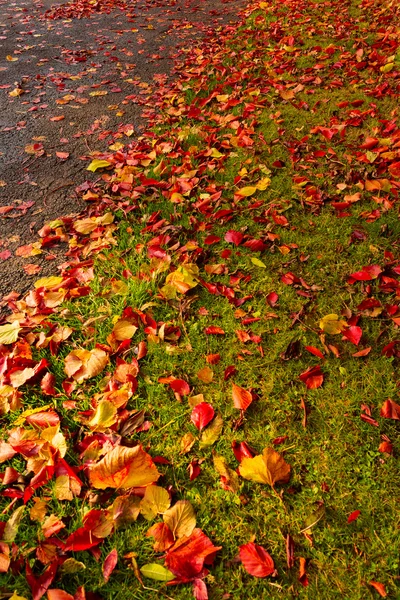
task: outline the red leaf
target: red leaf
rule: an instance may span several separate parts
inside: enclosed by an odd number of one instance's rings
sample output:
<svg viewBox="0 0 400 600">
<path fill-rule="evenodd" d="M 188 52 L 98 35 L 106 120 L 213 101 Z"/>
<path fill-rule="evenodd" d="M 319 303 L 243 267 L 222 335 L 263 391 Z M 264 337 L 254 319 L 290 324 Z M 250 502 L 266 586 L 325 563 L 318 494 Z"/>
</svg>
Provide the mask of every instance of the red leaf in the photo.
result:
<svg viewBox="0 0 400 600">
<path fill-rule="evenodd" d="M 245 458 L 252 458 L 255 456 L 255 452 L 248 446 L 247 442 L 243 441 L 244 442 L 236 442 L 235 439 L 232 443 L 232 449 L 235 456 L 238 461 L 240 462 Z"/>
<path fill-rule="evenodd" d="M 359 510 L 354 510 L 349 516 L 347 520 L 347 523 L 350 523 L 358 519 L 358 518 L 361 513 L 361 511 Z"/>
<path fill-rule="evenodd" d="M 393 177 L 400 178 L 400 161 L 399 161 L 391 164 L 388 169 L 390 173 Z"/>
<path fill-rule="evenodd" d="M 295 547 L 293 538 L 288 534 L 287 533 L 286 542 L 286 549 L 287 565 L 289 569 L 293 567 L 295 562 L 294 555 L 294 551 Z"/>
<path fill-rule="evenodd" d="M 41 381 L 40 386 L 42 391 L 47 395 L 55 396 L 57 393 L 55 389 L 54 385 L 56 381 L 55 377 L 52 373 L 48 372 L 43 378 Z"/>
<path fill-rule="evenodd" d="M 300 380 L 306 385 L 308 389 L 315 389 L 321 387 L 324 377 L 319 365 L 315 365 L 317 366 L 311 367 L 304 372 L 299 376 Z"/>
<path fill-rule="evenodd" d="M 370 585 L 375 588 L 375 589 L 379 594 L 382 597 L 387 597 L 387 593 L 384 584 L 378 582 L 372 581 L 370 581 L 369 584 Z"/>
<path fill-rule="evenodd" d="M 5 260 L 9 259 L 12 255 L 13 254 L 9 251 L 11 250 L 5 250 L 1 252 L 0 253 L 0 260 Z"/>
<path fill-rule="evenodd" d="M 240 558 L 244 567 L 248 573 L 256 577 L 262 578 L 271 575 L 275 572 L 275 568 L 273 560 L 266 550 L 263 547 L 251 542 L 244 545 L 240 546 L 239 551 Z"/>
<path fill-rule="evenodd" d="M 272 307 L 273 307 L 277 304 L 279 297 L 277 293 L 276 292 L 272 292 L 268 294 L 266 298 L 267 303 Z"/>
<path fill-rule="evenodd" d="M 44 595 L 51 584 L 56 574 L 58 567 L 58 560 L 49 565 L 40 577 L 36 578 L 33 574 L 32 570 L 28 562 L 26 564 L 26 579 L 30 587 L 32 594 L 33 600 L 39 600 Z"/>
<path fill-rule="evenodd" d="M 228 231 L 227 231 L 224 237 L 225 241 L 230 242 L 238 246 L 240 244 L 244 237 L 242 233 L 238 231 L 230 230 Z"/>
<path fill-rule="evenodd" d="M 353 325 L 355 326 L 351 326 L 343 332 L 343 337 L 347 339 L 352 343 L 357 346 L 359 343 L 362 337 L 362 329 L 358 326 Z"/>
<path fill-rule="evenodd" d="M 103 565 L 102 571 L 105 582 L 108 582 L 109 579 L 111 574 L 115 568 L 117 564 L 118 560 L 118 553 L 116 549 L 114 548 L 108 555 L 105 559 Z"/>
<path fill-rule="evenodd" d="M 240 410 L 246 411 L 252 402 L 253 398 L 251 393 L 243 388 L 242 388 L 234 383 L 232 383 L 232 395 L 234 407 Z"/>
<path fill-rule="evenodd" d="M 317 348 L 313 346 L 306 346 L 305 349 L 312 354 L 324 360 L 325 358 L 324 354 Z"/>
<path fill-rule="evenodd" d="M 218 364 L 220 361 L 220 354 L 208 354 L 206 357 L 206 362 L 209 364 Z"/>
<path fill-rule="evenodd" d="M 208 600 L 208 593 L 206 585 L 202 579 L 195 579 L 193 582 L 193 594 L 195 599 L 198 600 Z"/>
<path fill-rule="evenodd" d="M 36 413 L 27 416 L 25 420 L 28 424 L 41 428 L 44 428 L 56 426 L 60 421 L 58 414 L 56 412 L 49 410 L 51 411 L 43 411 Z"/>
<path fill-rule="evenodd" d="M 365 142 L 358 148 L 363 149 L 369 150 L 378 145 L 379 141 L 377 138 L 367 137 Z"/>
<path fill-rule="evenodd" d="M 190 392 L 190 387 L 187 382 L 181 379 L 174 379 L 174 380 L 169 383 L 169 384 L 173 391 L 180 394 L 181 395 L 188 395 Z"/>
<path fill-rule="evenodd" d="M 48 589 L 47 592 L 47 599 L 50 600 L 74 600 L 74 596 L 73 596 L 65 591 L 60 589 L 56 589 L 54 588 L 52 589 Z"/>
<path fill-rule="evenodd" d="M 207 536 L 200 529 L 196 528 L 189 538 L 184 537 L 177 541 L 173 547 L 167 551 L 165 563 L 166 567 L 175 575 L 179 578 L 187 580 L 196 579 L 203 569 L 204 563 L 210 564 L 214 561 L 215 553 L 222 547 L 215 547 Z"/>
<path fill-rule="evenodd" d="M 221 239 L 221 238 L 215 235 L 209 235 L 205 238 L 204 243 L 207 245 L 211 245 L 220 241 Z"/>
<path fill-rule="evenodd" d="M 358 281 L 367 281 L 372 280 L 377 278 L 382 271 L 381 267 L 378 265 L 370 265 L 363 267 L 361 271 L 355 272 L 349 275 L 349 283 L 353 283 L 353 280 Z"/>
<path fill-rule="evenodd" d="M 201 402 L 194 407 L 190 418 L 192 422 L 200 431 L 210 423 L 210 421 L 214 418 L 215 412 L 213 408 L 210 404 L 205 402 Z"/>
<path fill-rule="evenodd" d="M 201 473 L 201 469 L 200 467 L 197 459 L 193 459 L 189 465 L 188 464 L 189 477 L 190 481 L 192 481 L 197 478 L 200 474 Z"/>
<path fill-rule="evenodd" d="M 380 416 L 396 420 L 400 420 L 400 405 L 399 405 L 390 399 L 389 399 L 384 402 L 380 411 Z"/>
<path fill-rule="evenodd" d="M 379 452 L 388 454 L 392 454 L 393 452 L 393 445 L 392 443 L 387 441 L 382 441 L 378 448 L 378 450 Z"/>
<path fill-rule="evenodd" d="M 237 373 L 237 370 L 235 366 L 231 365 L 226 368 L 224 372 L 224 379 L 225 381 Z"/>
<path fill-rule="evenodd" d="M 210 326 L 205 329 L 205 333 L 208 335 L 225 335 L 225 331 L 221 328 L 217 326 Z"/>
<path fill-rule="evenodd" d="M 103 540 L 94 536 L 92 532 L 84 527 L 81 527 L 74 532 L 69 536 L 65 542 L 64 551 L 81 551 L 86 550 L 95 546 L 99 545 Z"/>
</svg>

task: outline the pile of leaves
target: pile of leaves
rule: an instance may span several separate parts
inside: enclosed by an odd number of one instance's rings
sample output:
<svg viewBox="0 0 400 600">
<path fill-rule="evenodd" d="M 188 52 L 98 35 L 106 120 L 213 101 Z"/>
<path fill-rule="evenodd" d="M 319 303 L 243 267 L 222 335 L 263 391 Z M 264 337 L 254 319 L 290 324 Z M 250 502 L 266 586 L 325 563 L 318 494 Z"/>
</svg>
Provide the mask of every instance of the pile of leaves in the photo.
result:
<svg viewBox="0 0 400 600">
<path fill-rule="evenodd" d="M 89 207 L 78 219 L 61 217 L 42 228 L 35 251 L 60 243 L 69 244 L 60 274 L 40 279 L 25 298 L 7 297 L 8 314 L 0 328 L 0 408 L 4 424 L 0 448 L 3 518 L 0 528 L 0 567 L 17 599 L 30 588 L 33 600 L 110 597 L 128 575 L 146 594 L 148 578 L 171 585 L 191 583 L 196 600 L 206 600 L 208 581 L 214 598 L 272 596 L 278 590 L 324 598 L 318 578 L 322 561 L 332 559 L 318 545 L 331 548 L 336 593 L 356 598 L 365 589 L 383 597 L 399 588 L 394 562 L 369 561 L 370 538 L 359 526 L 371 479 L 394 481 L 400 403 L 385 393 L 399 394 L 394 367 L 400 355 L 400 264 L 397 219 L 400 182 L 400 130 L 397 105 L 400 77 L 399 37 L 389 8 L 374 0 L 323 3 L 288 1 L 250 5 L 243 25 L 188 51 L 176 66 L 180 79 L 153 99 L 160 109 L 153 128 L 126 148 L 93 155 L 87 169 L 102 175 L 98 182 L 86 182 L 77 188 Z M 390 541 L 396 486 L 384 492 L 385 527 L 378 532 Z M 343 553 L 352 585 L 339 580 L 336 554 Z M 101 577 L 85 580 L 86 561 L 100 564 Z M 353 461 L 354 444 L 360 444 L 364 472 Z M 368 397 L 365 377 L 373 371 L 375 398 Z M 337 460 L 345 489 L 332 473 Z M 365 558 L 354 586 L 352 573 Z"/>
</svg>

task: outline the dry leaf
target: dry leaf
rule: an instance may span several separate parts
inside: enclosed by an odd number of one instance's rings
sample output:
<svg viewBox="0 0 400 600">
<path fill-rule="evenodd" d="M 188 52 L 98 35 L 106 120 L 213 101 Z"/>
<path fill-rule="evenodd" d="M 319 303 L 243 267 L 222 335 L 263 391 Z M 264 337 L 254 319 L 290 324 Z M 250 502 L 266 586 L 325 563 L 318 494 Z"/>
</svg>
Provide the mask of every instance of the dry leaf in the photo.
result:
<svg viewBox="0 0 400 600">
<path fill-rule="evenodd" d="M 260 483 L 267 483 L 273 487 L 277 483 L 286 483 L 289 481 L 291 468 L 285 461 L 281 455 L 271 448 L 265 448 L 262 455 L 258 455 L 252 458 L 247 457 L 243 459 L 239 467 L 239 473 L 243 478 Z"/>
<path fill-rule="evenodd" d="M 157 481 L 160 475 L 150 456 L 139 445 L 132 448 L 121 446 L 117 446 L 110 451 L 106 456 L 97 463 L 89 467 L 89 479 L 92 486 L 98 489 L 114 488 L 119 489 L 127 489 L 133 487 L 137 487 L 146 486 Z"/>
</svg>

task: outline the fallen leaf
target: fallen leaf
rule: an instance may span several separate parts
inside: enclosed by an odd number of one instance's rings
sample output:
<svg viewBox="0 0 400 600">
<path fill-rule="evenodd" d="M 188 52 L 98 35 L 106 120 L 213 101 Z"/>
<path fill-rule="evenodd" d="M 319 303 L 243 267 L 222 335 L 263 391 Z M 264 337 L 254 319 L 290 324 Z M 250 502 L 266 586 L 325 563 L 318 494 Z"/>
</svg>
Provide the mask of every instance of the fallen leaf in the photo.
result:
<svg viewBox="0 0 400 600">
<path fill-rule="evenodd" d="M 140 445 L 131 448 L 123 446 L 117 446 L 107 453 L 105 457 L 95 464 L 90 465 L 89 470 L 89 478 L 91 485 L 97 489 L 105 489 L 109 487 L 116 489 L 127 489 L 134 487 L 146 486 L 157 481 L 160 475 L 155 466 L 150 456 L 144 451 Z"/>
<path fill-rule="evenodd" d="M 118 553 L 116 549 L 114 548 L 107 556 L 104 561 L 102 569 L 103 576 L 106 583 L 109 579 L 118 562 Z"/>
<path fill-rule="evenodd" d="M 90 351 L 83 349 L 72 350 L 65 358 L 65 371 L 68 377 L 73 377 L 76 381 L 81 382 L 89 378 L 94 377 L 100 373 L 105 367 L 109 359 L 108 355 L 103 349 L 95 348 Z"/>
<path fill-rule="evenodd" d="M 249 407 L 252 402 L 253 398 L 251 393 L 243 388 L 242 388 L 234 383 L 232 383 L 232 395 L 234 407 L 237 409 L 244 411 Z"/>
<path fill-rule="evenodd" d="M 182 500 L 175 503 L 175 505 L 168 509 L 163 516 L 164 523 L 169 527 L 175 539 L 178 539 L 184 537 L 189 537 L 192 533 L 196 525 L 196 516 L 193 507 L 189 501 Z"/>
<path fill-rule="evenodd" d="M 142 575 L 148 578 L 158 581 L 167 582 L 171 581 L 176 578 L 173 573 L 163 566 L 156 563 L 149 563 L 139 568 Z"/>
<path fill-rule="evenodd" d="M 261 546 L 254 543 L 250 542 L 239 547 L 239 552 L 240 560 L 248 573 L 259 578 L 263 578 L 275 573 L 275 568 L 273 560 L 267 551 Z"/>
<path fill-rule="evenodd" d="M 271 448 L 265 448 L 262 455 L 257 455 L 252 458 L 248 457 L 244 457 L 239 467 L 239 474 L 245 479 L 261 483 L 266 483 L 273 487 L 278 483 L 286 483 L 289 481 L 291 468 L 285 461 L 281 455 Z"/>
<path fill-rule="evenodd" d="M 214 418 L 215 412 L 212 406 L 205 402 L 201 402 L 193 408 L 190 419 L 192 422 L 200 431 L 204 429 L 211 421 Z"/>
<path fill-rule="evenodd" d="M 333 335 L 339 334 L 343 332 L 343 330 L 347 327 L 347 323 L 336 314 L 328 314 L 320 320 L 319 325 L 320 329 L 326 333 Z"/>
<path fill-rule="evenodd" d="M 376 590 L 381 597 L 387 597 L 387 594 L 386 589 L 384 584 L 378 582 L 372 581 L 370 581 L 369 584 L 370 585 Z"/>
</svg>

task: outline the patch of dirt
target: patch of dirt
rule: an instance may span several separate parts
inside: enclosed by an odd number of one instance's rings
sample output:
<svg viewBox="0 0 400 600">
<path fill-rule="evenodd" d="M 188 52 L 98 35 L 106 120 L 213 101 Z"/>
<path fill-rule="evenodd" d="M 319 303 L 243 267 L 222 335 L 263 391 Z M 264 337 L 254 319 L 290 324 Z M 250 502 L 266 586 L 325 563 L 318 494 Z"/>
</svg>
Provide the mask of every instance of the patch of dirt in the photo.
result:
<svg viewBox="0 0 400 600">
<path fill-rule="evenodd" d="M 92 153 L 106 150 L 111 144 L 128 144 L 146 128 L 157 110 L 157 98 L 174 75 L 173 62 L 186 47 L 207 36 L 215 35 L 219 27 L 238 20 L 240 11 L 247 5 L 243 0 L 226 0 L 222 2 L 178 0 L 174 2 L 155 0 L 119 3 L 117 10 L 112 10 L 113 2 L 98 4 L 99 10 L 88 13 L 77 11 L 83 2 L 74 2 L 76 18 L 47 18 L 71 14 L 71 8 L 61 3 L 0 0 L 0 107 L 0 269 L 0 297 L 13 291 L 24 293 L 37 278 L 55 272 L 57 264 L 64 261 L 62 247 L 50 247 L 40 255 L 31 255 L 18 249 L 34 242 L 44 223 L 61 215 L 78 214 L 85 206 L 74 190 L 86 180 L 94 181 L 100 176 L 85 170 Z"/>
</svg>

